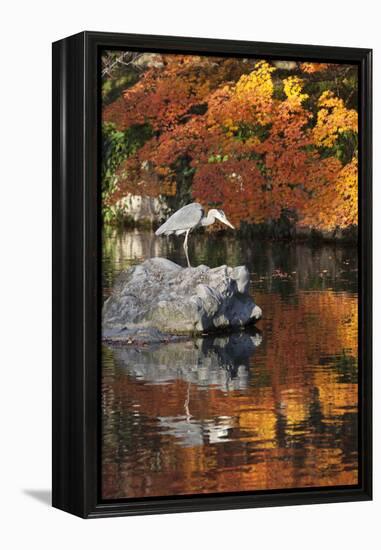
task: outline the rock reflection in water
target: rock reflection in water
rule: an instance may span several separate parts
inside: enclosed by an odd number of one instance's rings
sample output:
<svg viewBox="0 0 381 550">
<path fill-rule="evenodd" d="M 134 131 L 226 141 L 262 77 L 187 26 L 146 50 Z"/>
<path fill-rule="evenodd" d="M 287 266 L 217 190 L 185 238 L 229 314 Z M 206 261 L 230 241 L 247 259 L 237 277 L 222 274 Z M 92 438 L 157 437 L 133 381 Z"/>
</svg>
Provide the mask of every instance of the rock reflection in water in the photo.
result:
<svg viewBox="0 0 381 550">
<path fill-rule="evenodd" d="M 235 333 L 225 336 L 199 338 L 168 343 L 140 347 L 126 346 L 114 349 L 114 357 L 118 366 L 125 368 L 128 373 L 139 380 L 155 384 L 164 384 L 177 379 L 196 384 L 202 388 L 206 388 L 212 385 L 224 390 L 235 390 L 246 389 L 248 378 L 248 368 L 249 360 L 262 338 L 260 332 L 251 330 L 250 332 Z"/>
<path fill-rule="evenodd" d="M 184 413 L 176 416 L 158 416 L 160 430 L 175 437 L 180 446 L 189 447 L 228 441 L 228 433 L 235 423 L 233 417 L 225 416 L 205 419 L 201 422 L 192 416 L 192 403 L 190 397 L 190 384 L 196 384 L 201 390 L 213 386 L 224 391 L 247 390 L 249 375 L 249 361 L 262 338 L 260 332 L 252 330 L 249 332 L 232 334 L 225 336 L 199 338 L 192 340 L 146 346 L 142 348 L 126 347 L 114 350 L 114 359 L 117 365 L 127 371 L 129 375 L 148 384 L 166 385 L 175 380 L 183 380 L 189 384 L 184 402 Z"/>
</svg>

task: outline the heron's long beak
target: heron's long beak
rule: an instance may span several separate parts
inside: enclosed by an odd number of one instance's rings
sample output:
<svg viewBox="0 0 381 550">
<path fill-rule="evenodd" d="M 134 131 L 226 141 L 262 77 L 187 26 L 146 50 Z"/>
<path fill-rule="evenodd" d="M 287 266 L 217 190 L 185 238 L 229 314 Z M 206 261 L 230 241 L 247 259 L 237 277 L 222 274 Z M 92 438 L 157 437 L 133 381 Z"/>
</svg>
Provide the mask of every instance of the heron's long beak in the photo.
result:
<svg viewBox="0 0 381 550">
<path fill-rule="evenodd" d="M 219 221 L 221 221 L 228 226 L 233 229 L 235 229 L 233 225 L 225 218 L 226 219 L 222 219 Z"/>
</svg>

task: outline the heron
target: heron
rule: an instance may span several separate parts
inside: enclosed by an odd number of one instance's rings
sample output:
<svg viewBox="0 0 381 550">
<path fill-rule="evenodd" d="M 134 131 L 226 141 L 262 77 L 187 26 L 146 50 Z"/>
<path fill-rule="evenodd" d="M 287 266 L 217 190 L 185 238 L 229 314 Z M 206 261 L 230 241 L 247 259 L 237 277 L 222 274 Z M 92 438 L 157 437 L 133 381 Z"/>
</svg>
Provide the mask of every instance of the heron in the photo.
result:
<svg viewBox="0 0 381 550">
<path fill-rule="evenodd" d="M 188 267 L 191 267 L 188 254 L 188 237 L 190 232 L 199 227 L 204 226 L 209 226 L 218 220 L 233 229 L 235 228 L 228 220 L 224 212 L 218 209 L 210 209 L 206 215 L 201 205 L 197 203 L 191 203 L 181 208 L 173 214 L 156 230 L 155 235 L 169 235 L 173 234 L 178 235 L 186 234 L 183 245 L 188 265 Z"/>
</svg>

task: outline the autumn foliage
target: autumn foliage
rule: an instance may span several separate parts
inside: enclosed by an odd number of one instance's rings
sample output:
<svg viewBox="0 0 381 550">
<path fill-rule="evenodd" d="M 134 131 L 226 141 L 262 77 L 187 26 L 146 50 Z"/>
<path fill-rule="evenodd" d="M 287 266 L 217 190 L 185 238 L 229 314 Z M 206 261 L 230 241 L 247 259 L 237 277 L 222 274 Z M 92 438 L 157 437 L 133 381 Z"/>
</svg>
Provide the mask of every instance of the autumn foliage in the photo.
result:
<svg viewBox="0 0 381 550">
<path fill-rule="evenodd" d="M 140 72 L 137 81 L 103 109 L 103 121 L 122 133 L 132 128 L 150 128 L 149 137 L 120 163 L 116 170 L 116 183 L 107 199 L 113 205 L 127 193 L 152 196 L 175 197 L 181 189 L 188 201 L 195 200 L 207 207 L 221 207 L 238 228 L 242 223 L 257 224 L 279 219 L 282 213 L 291 213 L 297 225 L 329 231 L 357 225 L 358 168 L 357 151 L 358 118 L 356 108 L 356 90 L 357 76 L 352 67 L 315 63 L 299 63 L 294 70 L 285 71 L 268 61 L 176 55 L 161 56 L 160 65 L 147 66 Z M 336 81 L 342 82 L 342 89 L 332 84 Z"/>
</svg>

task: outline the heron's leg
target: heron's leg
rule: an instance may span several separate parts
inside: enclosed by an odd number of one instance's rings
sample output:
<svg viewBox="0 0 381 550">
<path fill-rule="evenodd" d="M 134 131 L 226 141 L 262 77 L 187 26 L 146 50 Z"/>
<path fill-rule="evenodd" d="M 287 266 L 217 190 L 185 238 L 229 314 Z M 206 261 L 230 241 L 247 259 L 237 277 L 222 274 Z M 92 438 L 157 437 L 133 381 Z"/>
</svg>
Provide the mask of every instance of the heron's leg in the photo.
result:
<svg viewBox="0 0 381 550">
<path fill-rule="evenodd" d="M 184 248 L 185 253 L 188 265 L 188 267 L 191 267 L 190 260 L 189 262 L 188 249 L 188 237 L 190 230 L 187 230 L 185 237 L 183 246 Z"/>
<path fill-rule="evenodd" d="M 191 416 L 189 408 L 190 396 L 190 381 L 188 381 L 187 391 L 186 398 L 184 403 L 184 407 L 186 415 L 186 420 L 189 424 L 192 414 Z"/>
</svg>

